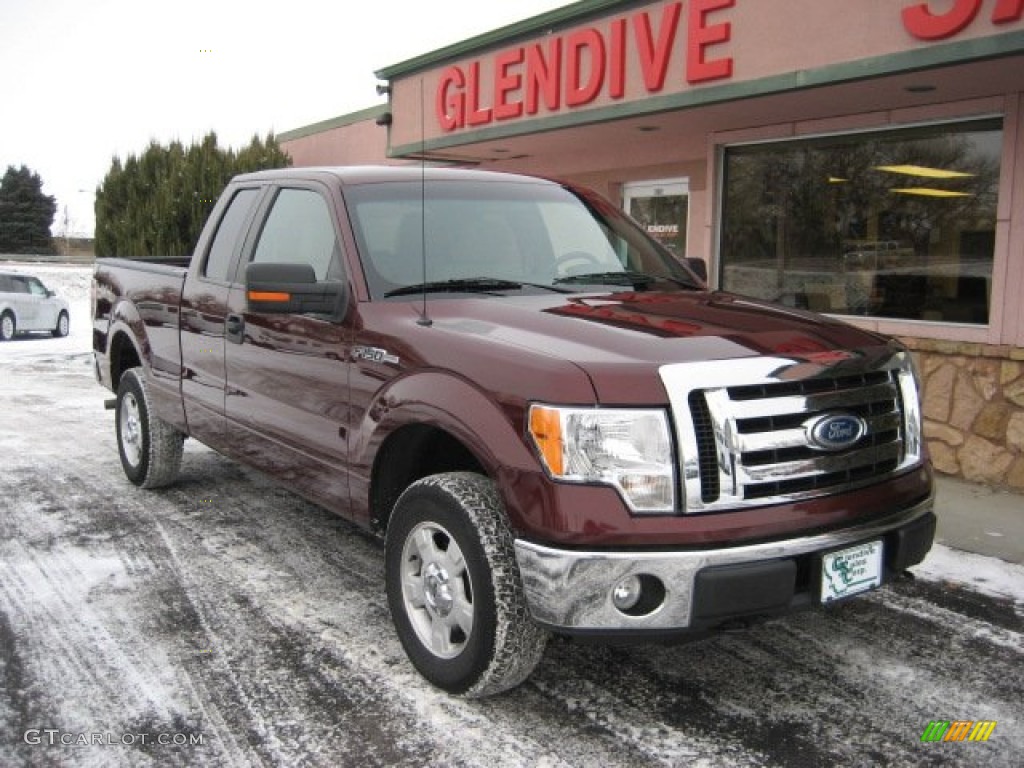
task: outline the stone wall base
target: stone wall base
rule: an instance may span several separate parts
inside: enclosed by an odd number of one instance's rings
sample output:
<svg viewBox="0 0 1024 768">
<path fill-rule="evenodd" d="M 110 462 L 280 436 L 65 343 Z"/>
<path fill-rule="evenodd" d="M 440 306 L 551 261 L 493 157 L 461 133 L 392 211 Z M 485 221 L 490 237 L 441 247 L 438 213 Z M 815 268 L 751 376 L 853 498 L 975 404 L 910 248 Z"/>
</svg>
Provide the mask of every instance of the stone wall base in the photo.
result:
<svg viewBox="0 0 1024 768">
<path fill-rule="evenodd" d="M 972 481 L 1024 490 L 1024 348 L 908 338 L 902 340 L 912 350 L 923 384 L 924 433 L 936 471 Z"/>
</svg>

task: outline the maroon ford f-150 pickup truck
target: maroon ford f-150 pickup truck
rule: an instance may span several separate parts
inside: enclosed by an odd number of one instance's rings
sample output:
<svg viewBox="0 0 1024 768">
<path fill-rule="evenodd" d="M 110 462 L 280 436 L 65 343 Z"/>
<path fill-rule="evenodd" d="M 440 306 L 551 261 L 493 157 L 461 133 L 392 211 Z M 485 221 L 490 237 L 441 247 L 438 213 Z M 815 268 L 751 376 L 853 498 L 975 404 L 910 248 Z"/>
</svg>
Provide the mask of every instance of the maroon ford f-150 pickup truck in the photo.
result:
<svg viewBox="0 0 1024 768">
<path fill-rule="evenodd" d="M 400 640 L 416 669 L 440 688 L 474 697 L 495 693 L 524 681 L 540 658 L 549 632 L 639 639 L 682 635 L 837 601 L 876 587 L 925 558 L 934 534 L 931 472 L 922 439 L 918 387 L 909 353 L 896 342 L 834 320 L 708 289 L 612 204 L 585 190 L 547 180 L 486 172 L 411 168 L 336 168 L 271 171 L 237 177 L 217 202 L 188 266 L 99 259 L 94 282 L 94 352 L 98 380 L 116 393 L 116 431 L 123 470 L 135 485 L 155 488 L 175 480 L 186 435 L 272 476 L 298 493 L 385 537 L 386 595 Z"/>
</svg>

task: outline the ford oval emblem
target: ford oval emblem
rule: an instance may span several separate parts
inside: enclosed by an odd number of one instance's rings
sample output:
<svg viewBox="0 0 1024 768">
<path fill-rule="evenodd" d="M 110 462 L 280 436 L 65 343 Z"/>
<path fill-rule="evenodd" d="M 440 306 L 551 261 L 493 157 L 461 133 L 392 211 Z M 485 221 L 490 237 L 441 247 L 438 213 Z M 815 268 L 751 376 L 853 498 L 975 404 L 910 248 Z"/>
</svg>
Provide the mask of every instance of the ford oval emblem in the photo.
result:
<svg viewBox="0 0 1024 768">
<path fill-rule="evenodd" d="M 854 415 L 842 413 L 838 414 L 833 413 L 821 416 L 806 423 L 807 433 L 811 448 L 828 451 L 839 451 L 853 447 L 867 432 L 867 426 L 864 420 Z"/>
</svg>

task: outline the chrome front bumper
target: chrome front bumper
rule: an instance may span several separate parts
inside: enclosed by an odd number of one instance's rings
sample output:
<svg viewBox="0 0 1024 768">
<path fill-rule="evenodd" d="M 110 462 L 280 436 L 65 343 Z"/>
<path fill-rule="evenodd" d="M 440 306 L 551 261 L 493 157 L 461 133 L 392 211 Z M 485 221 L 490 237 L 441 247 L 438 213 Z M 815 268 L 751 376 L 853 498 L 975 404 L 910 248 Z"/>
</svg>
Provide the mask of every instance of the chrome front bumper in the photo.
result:
<svg viewBox="0 0 1024 768">
<path fill-rule="evenodd" d="M 521 540 L 515 540 L 515 550 L 527 601 L 533 617 L 538 623 L 556 630 L 587 632 L 649 631 L 654 633 L 688 629 L 692 627 L 696 577 L 700 572 L 710 568 L 778 561 L 826 552 L 917 527 L 932 514 L 933 498 L 929 498 L 915 506 L 872 522 L 827 533 L 760 544 L 719 549 L 669 552 L 615 551 L 581 551 L 556 549 Z M 616 584 L 630 575 L 656 577 L 665 587 L 665 598 L 658 607 L 646 615 L 632 616 L 618 610 L 612 603 L 611 592 Z M 900 553 L 886 552 L 885 561 L 887 568 Z M 931 544 L 929 531 L 924 551 Z"/>
</svg>

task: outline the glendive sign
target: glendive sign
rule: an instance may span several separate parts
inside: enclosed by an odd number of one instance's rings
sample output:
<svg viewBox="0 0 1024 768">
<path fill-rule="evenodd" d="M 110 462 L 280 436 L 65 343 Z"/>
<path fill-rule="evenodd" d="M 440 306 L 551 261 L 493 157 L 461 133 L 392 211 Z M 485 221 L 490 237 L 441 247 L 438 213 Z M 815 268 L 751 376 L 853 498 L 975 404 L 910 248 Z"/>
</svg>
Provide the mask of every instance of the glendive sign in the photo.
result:
<svg viewBox="0 0 1024 768">
<path fill-rule="evenodd" d="M 920 3 L 906 7 L 902 12 L 902 17 L 905 28 L 914 36 L 923 40 L 936 40 L 949 38 L 961 32 L 975 21 L 982 9 L 982 0 L 955 0 L 950 8 L 949 2 L 938 3 L 942 8 L 937 11 L 932 11 L 930 3 Z M 1024 14 L 1024 0 L 995 0 L 992 4 L 990 20 L 993 25 L 1005 24 L 1020 20 Z"/>
<path fill-rule="evenodd" d="M 447 67 L 440 74 L 435 95 L 435 116 L 442 131 L 447 132 L 579 108 L 594 104 L 640 99 L 671 87 L 699 85 L 733 77 L 732 25 L 738 18 L 737 0 L 690 0 L 667 3 L 569 30 Z M 893 5 L 893 23 L 901 25 L 911 37 L 923 41 L 947 40 L 978 24 L 1003 25 L 1019 21 L 1024 15 L 1024 0 L 911 0 Z"/>
<path fill-rule="evenodd" d="M 482 83 L 480 60 L 448 68 L 441 75 L 436 94 L 436 114 L 442 130 L 449 131 L 537 114 L 542 105 L 552 111 L 583 106 L 595 101 L 602 94 L 616 101 L 626 96 L 626 61 L 633 56 L 638 62 L 646 93 L 657 93 L 663 88 L 674 58 L 682 55 L 678 50 L 679 41 L 685 41 L 685 81 L 692 85 L 732 76 L 732 57 L 715 55 L 708 49 L 731 40 L 731 23 L 713 18 L 714 13 L 733 6 L 736 0 L 691 0 L 687 3 L 675 2 L 665 4 L 658 12 L 643 11 L 613 19 L 607 31 L 592 27 L 577 28 L 537 43 L 502 50 L 493 57 L 493 78 Z"/>
</svg>

